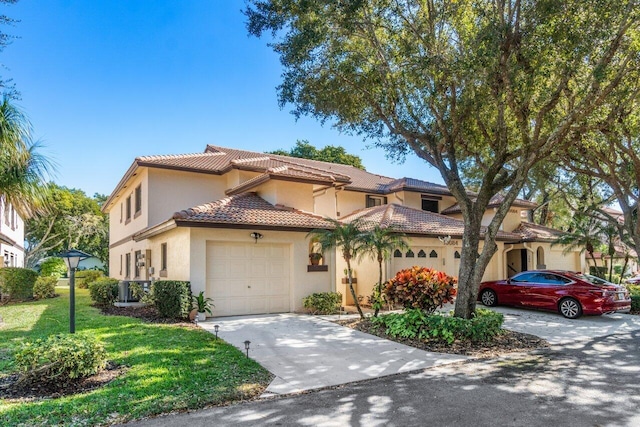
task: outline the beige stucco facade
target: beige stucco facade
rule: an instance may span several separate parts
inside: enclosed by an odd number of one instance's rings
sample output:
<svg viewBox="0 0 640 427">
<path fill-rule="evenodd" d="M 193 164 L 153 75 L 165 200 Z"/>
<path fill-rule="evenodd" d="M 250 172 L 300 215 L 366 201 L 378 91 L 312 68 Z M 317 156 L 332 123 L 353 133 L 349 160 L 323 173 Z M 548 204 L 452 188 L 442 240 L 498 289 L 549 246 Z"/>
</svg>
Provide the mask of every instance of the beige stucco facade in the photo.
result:
<svg viewBox="0 0 640 427">
<path fill-rule="evenodd" d="M 336 170 L 334 165 L 323 172 L 317 162 L 310 166 L 302 163 L 288 173 L 285 166 L 274 167 L 272 158 L 259 155 L 252 166 L 245 151 L 236 163 L 216 164 L 220 152 L 202 155 L 201 163 L 191 168 L 185 166 L 195 155 L 174 156 L 181 163 L 166 165 L 164 156 L 136 160 L 105 205 L 110 219 L 110 276 L 123 280 L 149 280 L 164 279 L 189 281 L 194 295 L 201 291 L 218 302 L 218 315 L 235 314 L 301 310 L 303 298 L 315 292 L 338 291 L 343 294 L 343 304 L 351 304 L 344 273 L 346 266 L 339 249 L 325 252 L 320 267 L 310 266 L 309 254 L 312 250 L 307 228 L 276 224 L 265 227 L 255 223 L 244 223 L 241 215 L 256 216 L 249 208 L 237 215 L 236 223 L 220 224 L 217 219 L 199 219 L 194 223 L 180 222 L 181 214 L 203 210 L 208 206 L 250 191 L 274 207 L 282 206 L 301 215 L 338 219 L 367 207 L 367 203 L 396 204 L 422 212 L 424 199 L 429 200 L 426 210 L 432 210 L 436 201 L 438 213 L 455 205 L 455 199 L 440 189 L 431 193 L 427 184 L 422 192 L 406 187 L 396 191 L 380 189 L 380 176 L 371 176 L 371 192 L 358 187 L 350 188 L 345 182 L 325 183 L 333 173 L 344 174 L 350 170 Z M 484 274 L 483 280 L 495 280 L 510 276 L 519 271 L 536 268 L 585 270 L 583 258 L 578 252 L 564 253 L 561 247 L 554 247 L 548 242 L 508 241 L 504 238 L 497 242 L 498 248 Z M 462 238 L 436 232 L 416 233 L 409 237 L 410 251 L 404 251 L 383 262 L 383 280 L 390 278 L 400 269 L 415 265 L 435 268 L 455 277 L 459 272 Z M 353 261 L 358 297 L 367 302 L 378 279 L 378 261 L 366 256 Z M 523 208 L 511 207 L 500 230 L 511 233 L 523 222 Z M 483 218 L 483 225 L 488 225 L 495 214 L 494 209 L 488 209 Z M 461 214 L 455 212 L 447 217 L 461 219 Z M 157 161 L 162 167 L 148 164 Z M 297 178 L 307 172 L 306 179 Z M 360 185 L 365 186 L 369 181 L 363 180 Z"/>
</svg>

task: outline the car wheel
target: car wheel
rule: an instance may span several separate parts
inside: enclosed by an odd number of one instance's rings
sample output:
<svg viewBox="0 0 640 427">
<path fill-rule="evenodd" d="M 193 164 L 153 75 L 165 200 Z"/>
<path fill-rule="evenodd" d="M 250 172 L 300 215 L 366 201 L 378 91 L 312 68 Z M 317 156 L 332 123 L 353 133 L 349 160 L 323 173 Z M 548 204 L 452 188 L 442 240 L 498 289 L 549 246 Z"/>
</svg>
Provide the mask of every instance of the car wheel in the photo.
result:
<svg viewBox="0 0 640 427">
<path fill-rule="evenodd" d="M 486 306 L 496 306 L 497 304 L 497 297 L 496 293 L 492 290 L 488 289 L 486 289 L 482 291 L 481 296 L 481 302 Z"/>
<path fill-rule="evenodd" d="M 579 302 L 572 298 L 565 298 L 560 301 L 559 308 L 560 313 L 565 317 L 571 319 L 576 319 L 582 315 L 582 308 Z"/>
</svg>

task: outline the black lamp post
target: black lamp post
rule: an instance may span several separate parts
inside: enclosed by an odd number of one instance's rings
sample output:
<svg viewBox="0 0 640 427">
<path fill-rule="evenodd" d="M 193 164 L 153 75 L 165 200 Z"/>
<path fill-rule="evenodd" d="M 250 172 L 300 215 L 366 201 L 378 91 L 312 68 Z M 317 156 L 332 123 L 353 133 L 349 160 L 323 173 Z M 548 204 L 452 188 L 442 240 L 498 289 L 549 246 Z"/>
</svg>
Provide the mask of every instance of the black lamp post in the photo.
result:
<svg viewBox="0 0 640 427">
<path fill-rule="evenodd" d="M 249 358 L 249 352 L 251 341 L 247 340 L 245 341 L 244 342 L 246 353 L 246 357 Z"/>
<path fill-rule="evenodd" d="M 69 272 L 70 288 L 70 333 L 75 333 L 75 271 L 78 267 L 79 263 L 83 260 L 91 257 L 91 255 L 81 251 L 73 249 L 71 249 L 58 255 L 64 259 L 64 260 Z"/>
</svg>

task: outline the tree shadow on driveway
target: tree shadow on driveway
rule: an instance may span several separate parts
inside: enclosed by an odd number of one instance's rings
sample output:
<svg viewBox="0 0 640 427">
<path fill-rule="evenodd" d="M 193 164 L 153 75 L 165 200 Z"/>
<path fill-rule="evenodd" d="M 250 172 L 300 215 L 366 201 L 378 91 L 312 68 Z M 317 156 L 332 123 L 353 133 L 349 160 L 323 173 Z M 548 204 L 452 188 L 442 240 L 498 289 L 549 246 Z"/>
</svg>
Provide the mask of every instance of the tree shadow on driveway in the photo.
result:
<svg viewBox="0 0 640 427">
<path fill-rule="evenodd" d="M 187 423 L 191 426 L 210 425 L 213 420 L 216 425 L 385 426 L 429 425 L 448 426 L 544 426 L 553 425 L 576 426 L 627 426 L 640 425 L 637 409 L 640 405 L 640 331 L 597 338 L 591 341 L 560 345 L 536 353 L 515 355 L 495 360 L 477 360 L 391 376 L 301 395 L 197 412 L 147 421 L 141 425 L 175 425 Z"/>
</svg>

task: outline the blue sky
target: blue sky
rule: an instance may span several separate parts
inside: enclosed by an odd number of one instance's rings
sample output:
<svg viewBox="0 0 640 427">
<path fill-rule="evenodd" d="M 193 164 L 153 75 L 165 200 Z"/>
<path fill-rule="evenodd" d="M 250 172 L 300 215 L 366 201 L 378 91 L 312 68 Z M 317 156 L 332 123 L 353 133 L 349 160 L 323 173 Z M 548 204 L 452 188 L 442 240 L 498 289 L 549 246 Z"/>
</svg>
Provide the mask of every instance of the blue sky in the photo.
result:
<svg viewBox="0 0 640 427">
<path fill-rule="evenodd" d="M 303 118 L 296 122 L 289 108 L 279 109 L 276 90 L 282 70 L 278 58 L 266 44 L 266 40 L 247 36 L 243 14 L 244 0 L 20 0 L 17 4 L 1 6 L 1 13 L 20 21 L 13 27 L 4 27 L 4 31 L 19 37 L 0 54 L 3 78 L 12 78 L 21 94 L 19 104 L 32 121 L 36 138 L 45 145 L 44 151 L 57 163 L 56 183 L 82 189 L 90 195 L 96 192 L 109 194 L 136 156 L 201 152 L 209 144 L 259 151 L 291 148 L 297 139 L 306 139 L 316 146 L 339 145 L 360 156 L 368 171 L 394 177 L 406 176 L 442 183 L 438 171 L 412 155 L 403 165 L 389 163 L 382 149 L 365 149 L 371 142 L 339 133 L 328 125 L 322 126 L 312 118 Z"/>
</svg>

